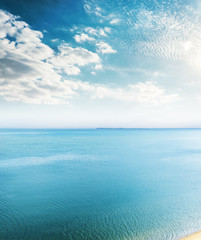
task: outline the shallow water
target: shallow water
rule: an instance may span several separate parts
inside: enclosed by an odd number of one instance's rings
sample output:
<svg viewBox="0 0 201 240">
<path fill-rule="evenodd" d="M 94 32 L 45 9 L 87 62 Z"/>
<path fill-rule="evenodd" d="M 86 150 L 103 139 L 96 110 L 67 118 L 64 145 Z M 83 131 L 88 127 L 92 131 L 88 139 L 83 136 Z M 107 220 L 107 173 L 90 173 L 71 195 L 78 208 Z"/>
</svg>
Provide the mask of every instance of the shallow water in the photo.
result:
<svg viewBox="0 0 201 240">
<path fill-rule="evenodd" d="M 129 129 L 98 129 L 96 130 L 0 130 L 0 239 L 5 240 L 86 240 L 128 240 L 175 240 L 187 234 L 201 229 L 201 130 L 197 129 L 141 130 Z"/>
</svg>

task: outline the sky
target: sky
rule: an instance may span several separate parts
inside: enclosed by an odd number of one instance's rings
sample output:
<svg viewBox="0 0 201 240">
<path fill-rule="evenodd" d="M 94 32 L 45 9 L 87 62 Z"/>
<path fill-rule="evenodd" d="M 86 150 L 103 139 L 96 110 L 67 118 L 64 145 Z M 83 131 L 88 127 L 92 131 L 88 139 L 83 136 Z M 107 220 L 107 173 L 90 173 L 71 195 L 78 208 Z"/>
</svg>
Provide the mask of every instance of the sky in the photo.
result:
<svg viewBox="0 0 201 240">
<path fill-rule="evenodd" d="M 68 0 L 0 0 L 0 128 L 90 128 L 103 127 L 126 128 L 144 128 L 201 127 L 201 4 L 199 0 Z"/>
</svg>

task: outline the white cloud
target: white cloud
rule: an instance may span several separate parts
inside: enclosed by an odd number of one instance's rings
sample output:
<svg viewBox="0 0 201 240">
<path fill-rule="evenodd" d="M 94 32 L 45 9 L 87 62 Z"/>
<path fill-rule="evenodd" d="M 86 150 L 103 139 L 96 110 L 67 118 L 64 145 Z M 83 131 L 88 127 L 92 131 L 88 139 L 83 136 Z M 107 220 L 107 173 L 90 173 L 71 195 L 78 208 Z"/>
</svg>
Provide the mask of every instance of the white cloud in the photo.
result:
<svg viewBox="0 0 201 240">
<path fill-rule="evenodd" d="M 52 64 L 54 68 L 55 68 L 60 72 L 62 71 L 69 75 L 77 75 L 80 71 L 80 67 L 95 63 L 96 64 L 101 62 L 101 60 L 97 54 L 80 47 L 74 48 L 71 47 L 67 44 L 63 44 L 59 46 L 59 51 L 55 56 L 48 60 L 48 62 Z"/>
<path fill-rule="evenodd" d="M 96 16 L 101 18 L 103 17 L 102 15 L 102 11 L 100 7 L 96 4 L 95 3 L 93 0 L 91 1 L 89 1 L 85 0 L 84 3 L 84 9 L 86 12 L 86 13 L 90 15 L 91 14 L 97 15 Z"/>
<path fill-rule="evenodd" d="M 75 41 L 79 43 L 81 43 L 87 41 L 94 41 L 96 40 L 92 37 L 91 37 L 84 33 L 80 33 L 82 34 L 76 34 L 74 37 Z"/>
<path fill-rule="evenodd" d="M 109 13 L 109 14 L 104 10 L 106 9 L 101 9 L 98 5 L 96 1 L 92 0 L 84 0 L 84 8 L 85 12 L 89 15 L 93 15 L 97 17 L 101 23 L 106 22 L 108 22 L 113 25 L 114 24 L 118 24 L 121 20 L 121 19 L 117 17 L 114 13 Z"/>
<path fill-rule="evenodd" d="M 58 42 L 60 40 L 57 38 L 55 39 L 50 40 L 53 42 Z"/>
<path fill-rule="evenodd" d="M 65 43 L 59 46 L 57 54 L 49 47 L 42 42 L 43 35 L 41 32 L 33 30 L 25 22 L 21 21 L 16 17 L 1 10 L 0 13 L 0 92 L 0 97 L 8 101 L 19 101 L 27 103 L 33 103 L 37 104 L 42 103 L 62 103 L 67 102 L 69 98 L 76 94 L 69 85 L 69 81 L 62 81 L 61 73 L 65 73 L 69 75 L 76 75 L 81 72 L 80 67 L 93 64 L 96 65 L 101 63 L 101 60 L 97 54 L 82 48 L 73 48 L 66 44 Z"/>
<path fill-rule="evenodd" d="M 115 25 L 120 23 L 121 19 L 117 18 L 115 18 L 111 20 L 110 23 L 110 24 Z"/>
<path fill-rule="evenodd" d="M 108 33 L 110 33 L 111 29 L 107 27 L 103 28 L 105 29 L 98 27 L 99 28 L 85 27 L 84 31 L 85 29 L 85 33 L 86 32 L 91 35 L 93 35 L 99 37 L 107 37 L 106 31 Z"/>
<path fill-rule="evenodd" d="M 102 64 L 99 64 L 95 65 L 95 70 L 99 70 L 103 68 Z"/>
<path fill-rule="evenodd" d="M 43 35 L 41 32 L 32 30 L 29 27 L 25 22 L 16 20 L 16 17 L 10 14 L 8 14 L 2 11 L 0 11 L 0 20 L 1 18 L 0 25 L 0 56 L 2 57 L 8 55 L 14 54 L 23 57 L 31 59 L 39 60 L 43 60 L 48 58 L 52 56 L 53 54 L 53 50 L 46 45 L 41 42 L 41 37 L 42 39 Z M 15 41 L 10 41 L 7 37 L 7 36 L 15 38 Z"/>
<path fill-rule="evenodd" d="M 96 43 L 97 48 L 97 52 L 101 52 L 103 54 L 116 53 L 116 50 L 112 49 L 112 48 L 108 43 L 101 41 L 98 43 Z"/>
<path fill-rule="evenodd" d="M 111 32 L 111 28 L 109 27 L 105 27 L 104 30 L 105 32 L 110 33 Z"/>
<path fill-rule="evenodd" d="M 29 25 L 21 21 L 14 16 L 10 14 L 0 11 L 1 22 L 0 25 L 1 32 L 0 43 L 0 97 L 5 100 L 10 101 L 38 104 L 59 104 L 69 102 L 70 98 L 82 95 L 92 99 L 102 99 L 106 98 L 121 101 L 135 103 L 163 104 L 178 100 L 178 95 L 174 94 L 167 94 L 163 88 L 157 86 L 150 82 L 133 84 L 120 88 L 112 88 L 102 84 L 93 84 L 86 82 L 67 80 L 62 79 L 63 72 L 69 75 L 76 75 L 81 71 L 80 68 L 86 66 L 93 66 L 91 74 L 94 74 L 93 69 L 98 70 L 102 68 L 101 60 L 97 53 L 92 52 L 86 49 L 80 47 L 74 48 L 65 43 L 61 44 L 58 48 L 57 54 L 49 47 L 42 42 L 43 36 L 41 32 L 32 30 Z M 114 53 L 117 52 L 104 42 L 97 43 L 98 51 L 102 53 Z M 12 41 L 8 36 L 12 37 Z"/>
<path fill-rule="evenodd" d="M 91 92 L 91 98 L 94 99 L 102 99 L 106 98 L 113 99 L 119 101 L 134 103 L 157 105 L 161 105 L 181 100 L 178 94 L 167 94 L 164 89 L 156 85 L 155 85 L 151 82 L 148 81 L 144 83 L 138 83 L 129 85 L 123 88 L 111 88 L 103 85 L 95 84 L 97 85 L 92 85 L 88 83 L 83 84 L 85 85 L 80 85 L 80 90 L 84 90 L 88 92 Z"/>
</svg>

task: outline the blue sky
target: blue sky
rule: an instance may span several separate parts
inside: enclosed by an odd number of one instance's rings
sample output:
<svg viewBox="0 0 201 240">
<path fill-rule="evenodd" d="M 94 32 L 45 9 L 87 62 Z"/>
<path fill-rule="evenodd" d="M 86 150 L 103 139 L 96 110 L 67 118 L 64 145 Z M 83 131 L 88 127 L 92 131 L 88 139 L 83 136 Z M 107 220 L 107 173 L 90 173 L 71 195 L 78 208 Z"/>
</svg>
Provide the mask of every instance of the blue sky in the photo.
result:
<svg viewBox="0 0 201 240">
<path fill-rule="evenodd" d="M 58 128 L 121 127 L 201 127 L 201 115 L 200 110 L 201 98 L 201 4 L 198 0 L 184 1 L 180 0 L 158 1 L 154 0 L 132 1 L 114 0 L 110 1 L 100 0 L 86 0 L 82 1 L 64 0 L 32 0 L 28 1 L 0 0 L 0 109 L 1 113 L 0 127 L 48 127 Z"/>
</svg>

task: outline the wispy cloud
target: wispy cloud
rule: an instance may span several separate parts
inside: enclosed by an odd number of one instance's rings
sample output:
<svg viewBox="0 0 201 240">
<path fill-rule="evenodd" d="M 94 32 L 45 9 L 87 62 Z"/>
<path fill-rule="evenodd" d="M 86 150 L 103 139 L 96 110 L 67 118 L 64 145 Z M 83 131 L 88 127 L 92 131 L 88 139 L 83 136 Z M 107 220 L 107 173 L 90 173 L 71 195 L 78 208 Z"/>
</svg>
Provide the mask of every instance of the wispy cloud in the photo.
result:
<svg viewBox="0 0 201 240">
<path fill-rule="evenodd" d="M 111 32 L 111 28 L 107 27 L 102 28 L 100 27 L 95 28 L 91 27 L 85 27 L 84 31 L 91 35 L 93 35 L 99 37 L 107 37 L 107 33 L 110 33 Z"/>
<path fill-rule="evenodd" d="M 201 52 L 201 45 L 200 41 L 201 35 L 201 16 L 200 11 L 186 5 L 174 11 L 169 7 L 164 8 L 162 7 L 155 10 L 151 10 L 143 6 L 139 9 L 130 9 L 124 12 L 124 16 L 125 28 L 122 29 L 128 38 L 122 41 L 122 47 L 127 49 L 136 55 L 157 57 L 172 60 L 181 61 L 189 65 L 198 67 L 200 66 Z"/>
<path fill-rule="evenodd" d="M 97 48 L 97 52 L 99 52 L 103 54 L 117 53 L 115 52 L 117 51 L 113 49 L 108 43 L 101 41 L 97 43 L 96 44 Z"/>
<path fill-rule="evenodd" d="M 131 84 L 123 88 L 110 88 L 102 86 L 97 86 L 93 89 L 94 93 L 94 95 L 92 95 L 92 98 L 108 98 L 115 99 L 119 101 L 131 102 L 136 103 L 145 103 L 157 105 L 162 105 L 168 103 L 174 102 L 180 100 L 180 98 L 178 94 L 166 94 L 165 90 L 159 86 L 155 85 L 151 82 L 147 81 L 148 82 L 142 83 Z"/>
<path fill-rule="evenodd" d="M 93 14 L 97 16 L 102 18 L 103 17 L 102 15 L 102 11 L 100 7 L 98 6 L 94 0 L 89 0 L 91 1 L 85 0 L 84 3 L 84 8 L 87 14 Z"/>
<path fill-rule="evenodd" d="M 184 63 L 198 68 L 200 67 L 201 51 L 201 18 L 200 5 L 198 1 L 186 2 L 184 3 L 178 0 L 171 4 L 168 4 L 169 1 L 164 1 L 160 3 L 153 1 L 142 1 L 138 3 L 135 2 L 128 4 L 121 0 L 116 5 L 112 2 L 113 5 L 112 12 L 110 11 L 111 5 L 106 2 L 108 1 L 90 0 L 86 0 L 84 5 L 89 7 L 90 11 L 85 9 L 89 15 L 96 15 L 98 19 L 102 19 L 105 24 L 109 25 L 113 28 L 118 29 L 110 40 L 109 44 L 113 46 L 117 51 L 121 49 L 128 51 L 130 54 L 144 56 L 148 56 L 176 61 L 180 61 Z"/>
<path fill-rule="evenodd" d="M 85 0 L 84 3 L 84 8 L 87 14 L 96 16 L 99 20 L 99 22 L 104 23 L 102 22 L 107 22 L 111 24 L 112 25 L 118 24 L 121 20 L 116 14 L 112 13 L 108 13 L 102 8 L 98 5 L 97 1 L 93 0 Z"/>
</svg>

